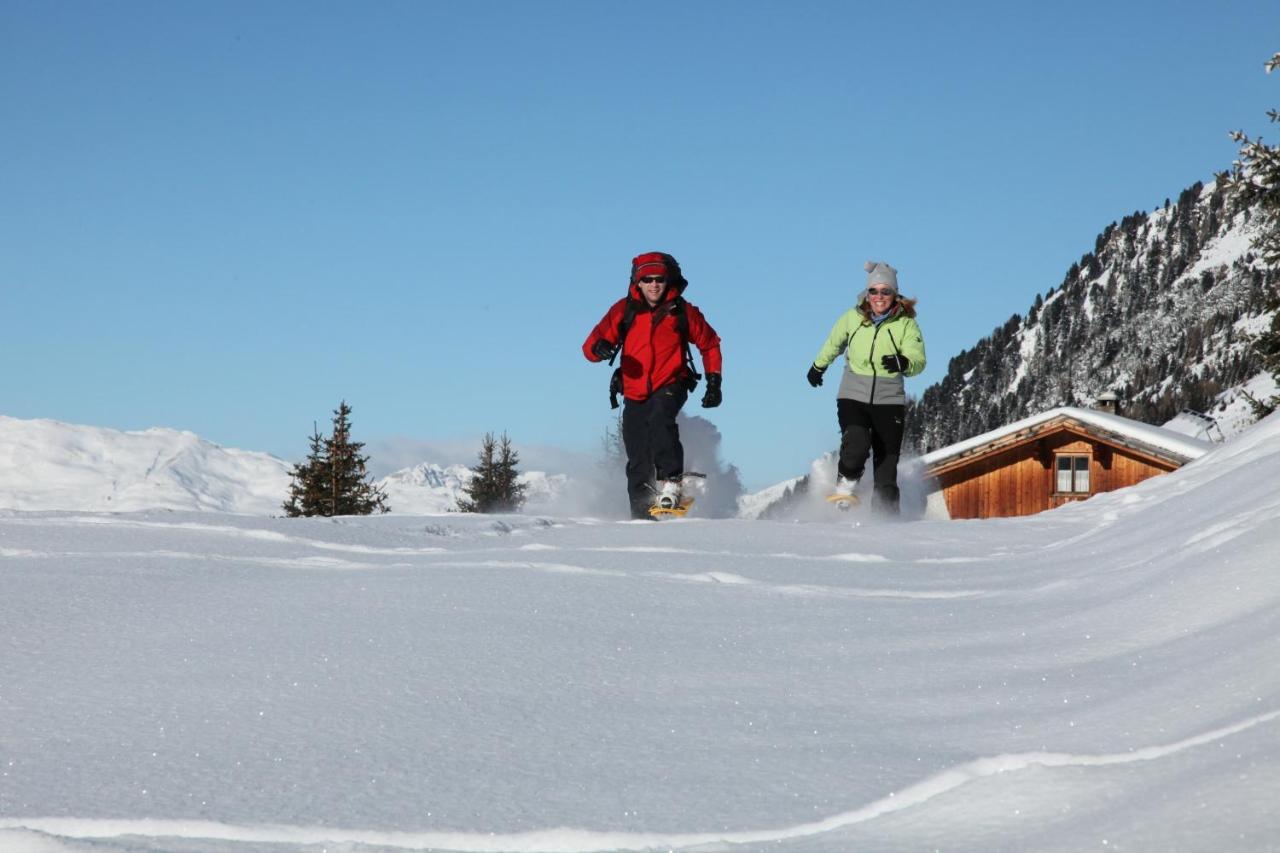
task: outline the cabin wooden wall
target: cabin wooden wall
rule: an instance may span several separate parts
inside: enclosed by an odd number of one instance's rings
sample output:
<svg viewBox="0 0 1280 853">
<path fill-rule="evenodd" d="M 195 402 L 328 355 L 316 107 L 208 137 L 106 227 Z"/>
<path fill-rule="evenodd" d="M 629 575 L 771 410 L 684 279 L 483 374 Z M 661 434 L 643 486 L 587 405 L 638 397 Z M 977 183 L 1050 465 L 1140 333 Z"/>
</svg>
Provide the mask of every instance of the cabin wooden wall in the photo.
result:
<svg viewBox="0 0 1280 853">
<path fill-rule="evenodd" d="M 1037 440 L 979 458 L 967 465 L 938 477 L 952 519 L 1002 517 L 1034 514 L 1083 497 L 1055 495 L 1056 477 L 1054 463 L 1055 453 L 1083 453 L 1092 455 L 1090 467 L 1091 495 L 1135 484 L 1150 477 L 1173 470 L 1176 466 L 1155 461 L 1090 437 L 1064 430 Z"/>
</svg>

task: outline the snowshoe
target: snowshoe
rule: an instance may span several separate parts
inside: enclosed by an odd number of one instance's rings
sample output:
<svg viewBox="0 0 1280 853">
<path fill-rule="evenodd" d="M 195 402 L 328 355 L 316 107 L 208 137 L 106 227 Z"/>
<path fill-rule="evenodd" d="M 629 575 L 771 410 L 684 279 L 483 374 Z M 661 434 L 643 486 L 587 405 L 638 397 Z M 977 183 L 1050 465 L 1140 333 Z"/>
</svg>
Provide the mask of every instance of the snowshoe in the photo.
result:
<svg viewBox="0 0 1280 853">
<path fill-rule="evenodd" d="M 654 501 L 649 510 L 650 517 L 659 518 L 673 515 L 678 516 L 684 516 L 694 501 L 693 497 L 684 493 L 683 487 L 691 479 L 706 479 L 706 475 L 698 472 L 688 472 L 677 479 L 664 480 L 657 486 L 649 486 L 654 493 Z"/>
<path fill-rule="evenodd" d="M 860 501 L 857 495 L 837 492 L 827 496 L 826 501 L 842 511 L 847 511 L 859 505 Z"/>
<path fill-rule="evenodd" d="M 649 509 L 649 515 L 655 519 L 659 519 L 673 517 L 684 517 L 695 500 L 690 496 L 683 496 L 676 505 L 669 507 L 663 507 L 656 504 Z"/>
<path fill-rule="evenodd" d="M 859 498 L 854 494 L 858 481 L 854 479 L 849 479 L 840 474 L 837 479 L 833 492 L 826 497 L 827 501 L 842 511 L 847 511 L 860 503 Z"/>
</svg>

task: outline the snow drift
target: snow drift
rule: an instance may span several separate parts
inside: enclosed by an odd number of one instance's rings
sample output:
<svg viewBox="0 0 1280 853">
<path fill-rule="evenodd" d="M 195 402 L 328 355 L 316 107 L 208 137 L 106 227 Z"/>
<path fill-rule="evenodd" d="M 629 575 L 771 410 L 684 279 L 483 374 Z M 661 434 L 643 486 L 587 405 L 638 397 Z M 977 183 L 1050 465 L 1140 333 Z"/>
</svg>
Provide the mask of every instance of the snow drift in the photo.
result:
<svg viewBox="0 0 1280 853">
<path fill-rule="evenodd" d="M 1274 417 L 1174 473 L 1035 517 L 988 521 L 849 524 L 689 519 L 659 524 L 531 515 L 277 519 L 198 513 L 0 513 L 0 849 L 65 851 L 419 850 L 588 851 L 658 849 L 885 850 L 1273 850 L 1280 823 L 1273 799 L 1280 788 L 1280 579 L 1274 555 L 1280 550 L 1280 418 Z"/>
</svg>

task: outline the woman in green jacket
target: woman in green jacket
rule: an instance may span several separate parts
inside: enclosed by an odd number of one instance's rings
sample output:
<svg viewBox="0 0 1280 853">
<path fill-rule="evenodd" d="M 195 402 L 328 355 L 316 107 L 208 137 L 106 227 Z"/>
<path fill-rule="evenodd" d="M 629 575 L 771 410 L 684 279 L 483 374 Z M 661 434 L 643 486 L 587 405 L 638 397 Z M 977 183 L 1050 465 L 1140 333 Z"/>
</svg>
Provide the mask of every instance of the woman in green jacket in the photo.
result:
<svg viewBox="0 0 1280 853">
<path fill-rule="evenodd" d="M 864 268 L 869 272 L 866 290 L 859 296 L 856 306 L 839 317 L 809 370 L 807 378 L 813 388 L 822 384 L 824 371 L 843 352 L 847 363 L 837 395 L 837 414 L 842 436 L 835 495 L 852 495 L 871 454 L 876 508 L 888 513 L 898 513 L 897 465 L 904 431 L 905 394 L 904 377 L 918 375 L 926 366 L 924 341 L 915 317 L 916 299 L 904 299 L 898 293 L 897 270 L 884 262 L 868 262 Z"/>
</svg>

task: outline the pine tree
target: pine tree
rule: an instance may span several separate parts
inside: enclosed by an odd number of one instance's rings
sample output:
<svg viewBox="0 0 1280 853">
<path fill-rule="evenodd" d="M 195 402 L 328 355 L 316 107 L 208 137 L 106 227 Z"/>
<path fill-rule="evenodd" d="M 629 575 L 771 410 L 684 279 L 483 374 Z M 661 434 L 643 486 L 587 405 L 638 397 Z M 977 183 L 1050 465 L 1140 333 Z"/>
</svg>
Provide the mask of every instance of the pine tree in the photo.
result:
<svg viewBox="0 0 1280 853">
<path fill-rule="evenodd" d="M 334 412 L 332 437 L 326 439 L 314 425 L 307 460 L 294 466 L 288 500 L 282 505 L 286 515 L 293 517 L 304 516 L 367 515 L 376 512 L 389 512 L 385 492 L 368 480 L 367 467 L 368 457 L 361 453 L 363 443 L 351 441 L 350 417 L 352 410 L 343 400 Z"/>
<path fill-rule="evenodd" d="M 1232 139 L 1241 144 L 1240 159 L 1235 162 L 1230 173 L 1222 176 L 1229 189 L 1242 203 L 1255 205 L 1259 213 L 1260 231 L 1254 243 L 1265 265 L 1273 270 L 1280 268 L 1280 146 L 1265 145 L 1260 138 L 1253 140 L 1240 131 L 1231 133 Z M 1253 337 L 1253 347 L 1264 367 L 1280 385 L 1280 296 L 1273 283 L 1265 307 L 1274 312 L 1269 329 Z M 1280 407 L 1280 396 L 1274 396 L 1267 400 L 1259 400 L 1248 394 L 1256 414 L 1263 417 Z M 1280 53 L 1276 53 L 1265 65 L 1267 73 L 1280 68 Z M 1280 121 L 1280 112 L 1271 109 L 1268 114 L 1272 122 Z"/>
<path fill-rule="evenodd" d="M 497 512 L 514 512 L 524 504 L 526 486 L 518 481 L 518 454 L 512 446 L 509 438 L 504 431 L 500 442 L 490 433 L 485 433 L 476 466 L 472 468 L 473 477 L 464 490 L 467 497 L 459 500 L 459 509 L 464 512 L 492 513 Z"/>
<path fill-rule="evenodd" d="M 351 440 L 350 417 L 352 409 L 344 400 L 334 412 L 332 437 L 325 444 L 330 467 L 328 488 L 325 500 L 330 511 L 324 514 L 329 516 L 348 515 L 367 515 L 377 512 L 384 513 L 389 511 L 385 491 L 368 480 L 367 463 L 369 458 L 360 452 L 365 444 Z"/>
<path fill-rule="evenodd" d="M 625 470 L 627 456 L 623 438 L 622 415 L 619 413 L 612 427 L 606 427 L 604 435 L 601 440 L 602 457 L 598 463 L 610 475 Z"/>
<path fill-rule="evenodd" d="M 505 512 L 515 511 L 524 505 L 526 486 L 518 481 L 519 473 L 517 468 L 519 457 L 505 431 L 499 446 L 499 457 L 497 465 L 499 504 Z"/>
<path fill-rule="evenodd" d="M 1264 227 L 1255 244 L 1267 267 L 1280 267 L 1280 146 L 1265 145 L 1261 138 L 1251 139 L 1240 130 L 1230 133 L 1232 139 L 1241 144 L 1239 155 L 1230 172 L 1219 176 L 1233 195 L 1244 205 L 1256 205 Z M 1280 53 L 1276 53 L 1266 64 L 1267 73 L 1280 68 Z M 1280 111 L 1272 110 L 1267 113 L 1272 122 L 1280 122 Z"/>
<path fill-rule="evenodd" d="M 494 502 L 494 488 L 496 463 L 495 459 L 496 441 L 491 433 L 485 433 L 477 464 L 471 468 L 473 476 L 463 490 L 467 497 L 458 499 L 458 507 L 463 512 L 489 512 Z"/>
<path fill-rule="evenodd" d="M 324 483 L 329 480 L 327 455 L 325 449 L 325 438 L 319 433 L 318 426 L 313 423 L 313 434 L 310 440 L 310 451 L 305 461 L 294 465 L 288 500 L 281 506 L 288 517 L 309 517 L 323 514 Z"/>
</svg>

